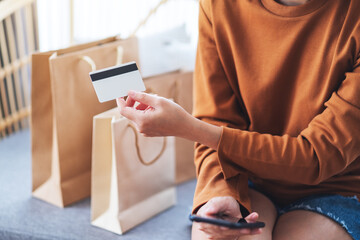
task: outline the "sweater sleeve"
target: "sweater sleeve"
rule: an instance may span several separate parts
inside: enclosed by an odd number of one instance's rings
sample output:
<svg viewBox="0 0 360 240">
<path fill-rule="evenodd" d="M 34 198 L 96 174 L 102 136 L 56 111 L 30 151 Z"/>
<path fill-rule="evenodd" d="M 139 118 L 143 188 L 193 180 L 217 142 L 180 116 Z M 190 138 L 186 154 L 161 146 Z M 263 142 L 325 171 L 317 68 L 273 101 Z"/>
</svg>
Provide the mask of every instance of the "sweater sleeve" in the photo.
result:
<svg viewBox="0 0 360 240">
<path fill-rule="evenodd" d="M 238 129 L 247 129 L 247 124 L 243 115 L 239 110 L 239 96 L 235 96 L 234 92 L 228 81 L 221 62 L 218 55 L 212 27 L 209 1 L 200 1 L 199 24 L 199 36 L 196 65 L 194 76 L 194 108 L 193 115 L 202 120 L 218 126 L 227 126 Z M 217 151 L 198 143 L 195 146 L 195 162 L 198 180 L 194 197 L 193 212 L 195 212 L 210 199 L 217 196 L 233 196 L 241 205 L 250 210 L 250 202 L 248 198 L 248 178 L 245 171 L 239 171 L 240 167 L 236 169 L 237 173 L 233 178 L 225 179 L 219 163 Z"/>
<path fill-rule="evenodd" d="M 285 136 L 276 136 L 223 127 L 222 134 L 218 147 L 218 158 L 226 179 L 237 175 L 236 170 L 246 169 L 253 174 L 265 179 L 281 180 L 296 183 L 314 185 L 322 182 L 340 173 L 356 160 L 360 161 L 360 60 L 359 55 L 354 64 L 353 71 L 345 74 L 345 78 L 338 89 L 332 95 L 326 103 L 324 111 L 315 117 L 303 131 L 297 137 Z"/>
</svg>

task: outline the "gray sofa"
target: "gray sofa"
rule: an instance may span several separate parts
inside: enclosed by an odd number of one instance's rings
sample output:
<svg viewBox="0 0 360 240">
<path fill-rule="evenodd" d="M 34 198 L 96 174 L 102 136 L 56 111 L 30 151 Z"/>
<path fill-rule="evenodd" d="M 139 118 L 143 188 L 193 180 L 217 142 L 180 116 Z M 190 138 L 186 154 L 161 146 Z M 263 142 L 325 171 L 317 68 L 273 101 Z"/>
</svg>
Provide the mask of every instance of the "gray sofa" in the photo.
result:
<svg viewBox="0 0 360 240">
<path fill-rule="evenodd" d="M 182 239 L 190 239 L 191 227 L 188 216 L 191 211 L 192 199 L 196 182 L 195 180 L 187 182 L 177 186 L 177 204 L 173 207 L 140 225 L 121 236 L 109 232 L 90 225 L 90 199 L 86 199 L 63 209 L 56 207 L 37 199 L 31 197 L 31 167 L 30 134 L 30 130 L 24 130 L 8 137 L 0 141 L 0 240 L 15 239 L 30 239 L 34 240 L 43 239 L 70 239 L 74 240 L 79 239 L 117 239 L 126 240 L 131 239 L 135 240 L 140 239 L 156 240 L 167 239 L 173 240 Z"/>
</svg>

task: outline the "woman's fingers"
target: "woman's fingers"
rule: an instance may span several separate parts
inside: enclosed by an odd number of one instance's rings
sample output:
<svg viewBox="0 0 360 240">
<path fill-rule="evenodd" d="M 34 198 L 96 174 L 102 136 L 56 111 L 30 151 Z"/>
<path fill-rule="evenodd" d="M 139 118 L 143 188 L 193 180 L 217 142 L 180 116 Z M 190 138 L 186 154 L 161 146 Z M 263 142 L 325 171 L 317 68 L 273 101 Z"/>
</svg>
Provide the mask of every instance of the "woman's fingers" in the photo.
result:
<svg viewBox="0 0 360 240">
<path fill-rule="evenodd" d="M 199 229 L 209 234 L 212 234 L 222 236 L 234 236 L 247 235 L 251 234 L 252 229 L 245 228 L 243 229 L 231 229 L 227 227 L 217 226 L 211 224 L 201 223 Z"/>
<path fill-rule="evenodd" d="M 129 119 L 130 120 L 134 121 L 135 120 L 137 115 L 136 116 L 136 111 L 135 109 L 131 107 L 127 107 L 126 104 L 126 100 L 125 102 L 124 98 L 117 98 L 116 100 L 120 114 L 125 117 Z"/>
<path fill-rule="evenodd" d="M 152 107 L 152 103 L 156 103 L 155 102 L 156 97 L 141 92 L 129 91 L 128 96 L 126 100 L 123 98 L 117 98 L 116 101 L 121 114 L 125 117 L 131 120 L 134 120 L 136 116 L 137 112 L 133 110 L 138 110 L 142 111 L 147 110 Z M 140 102 L 139 103 L 136 107 L 135 104 L 136 102 Z"/>
<path fill-rule="evenodd" d="M 120 109 L 125 107 L 126 106 L 126 102 L 125 102 L 124 98 L 118 98 L 116 99 L 117 105 Z"/>
<path fill-rule="evenodd" d="M 232 229 L 225 227 L 215 226 L 210 224 L 202 223 L 201 223 L 199 227 L 199 229 L 208 235 L 213 237 L 216 239 L 217 237 L 222 238 L 231 238 L 238 237 L 246 235 L 252 235 L 259 234 L 263 231 L 260 229 L 251 229 L 247 228 L 241 229 Z"/>
<path fill-rule="evenodd" d="M 118 98 L 116 99 L 118 107 L 120 108 L 131 107 L 131 108 L 134 107 L 136 102 L 139 102 L 139 105 L 135 107 L 138 110 L 144 110 L 148 108 L 149 106 L 154 107 L 156 104 L 157 97 L 152 95 L 140 92 L 130 91 L 129 90 L 128 96 L 126 100 L 123 98 Z"/>
<path fill-rule="evenodd" d="M 158 97 L 148 94 L 142 92 L 130 91 L 128 92 L 128 96 L 131 100 L 132 101 L 136 101 L 140 103 L 145 104 L 149 106 L 155 107 Z"/>
<path fill-rule="evenodd" d="M 135 101 L 132 97 L 128 96 L 126 100 L 126 106 L 129 107 L 133 107 L 135 105 L 136 101 L 136 99 Z"/>
<path fill-rule="evenodd" d="M 149 106 L 146 104 L 141 103 L 137 106 L 136 107 L 137 110 L 142 110 L 140 111 L 146 110 Z"/>
</svg>

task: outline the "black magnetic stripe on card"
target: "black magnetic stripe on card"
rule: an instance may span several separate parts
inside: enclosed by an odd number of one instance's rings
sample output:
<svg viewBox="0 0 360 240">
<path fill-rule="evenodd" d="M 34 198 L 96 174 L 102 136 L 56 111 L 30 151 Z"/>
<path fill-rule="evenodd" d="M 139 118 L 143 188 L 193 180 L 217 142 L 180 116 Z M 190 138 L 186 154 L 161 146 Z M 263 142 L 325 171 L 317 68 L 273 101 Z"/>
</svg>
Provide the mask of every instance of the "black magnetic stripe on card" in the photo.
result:
<svg viewBox="0 0 360 240">
<path fill-rule="evenodd" d="M 91 73 L 91 77 L 92 81 L 102 80 L 103 79 L 119 75 L 134 71 L 138 70 L 136 63 L 132 63 L 134 64 L 131 64 L 123 66 L 105 71 L 100 72 L 92 74 Z"/>
</svg>

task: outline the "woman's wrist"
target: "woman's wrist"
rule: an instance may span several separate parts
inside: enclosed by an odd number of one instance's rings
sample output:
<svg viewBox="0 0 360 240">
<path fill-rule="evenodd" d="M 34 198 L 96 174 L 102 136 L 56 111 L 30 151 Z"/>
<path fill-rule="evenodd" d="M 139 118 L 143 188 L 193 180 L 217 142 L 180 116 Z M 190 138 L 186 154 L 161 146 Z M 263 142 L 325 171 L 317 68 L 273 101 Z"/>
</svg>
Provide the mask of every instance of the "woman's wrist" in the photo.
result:
<svg viewBox="0 0 360 240">
<path fill-rule="evenodd" d="M 189 115 L 186 122 L 187 127 L 186 131 L 184 131 L 185 136 L 181 136 L 189 140 L 203 144 L 211 148 L 216 150 L 219 142 L 220 140 L 222 130 L 221 127 L 210 124 L 200 120 L 194 117 L 189 114 Z"/>
</svg>

